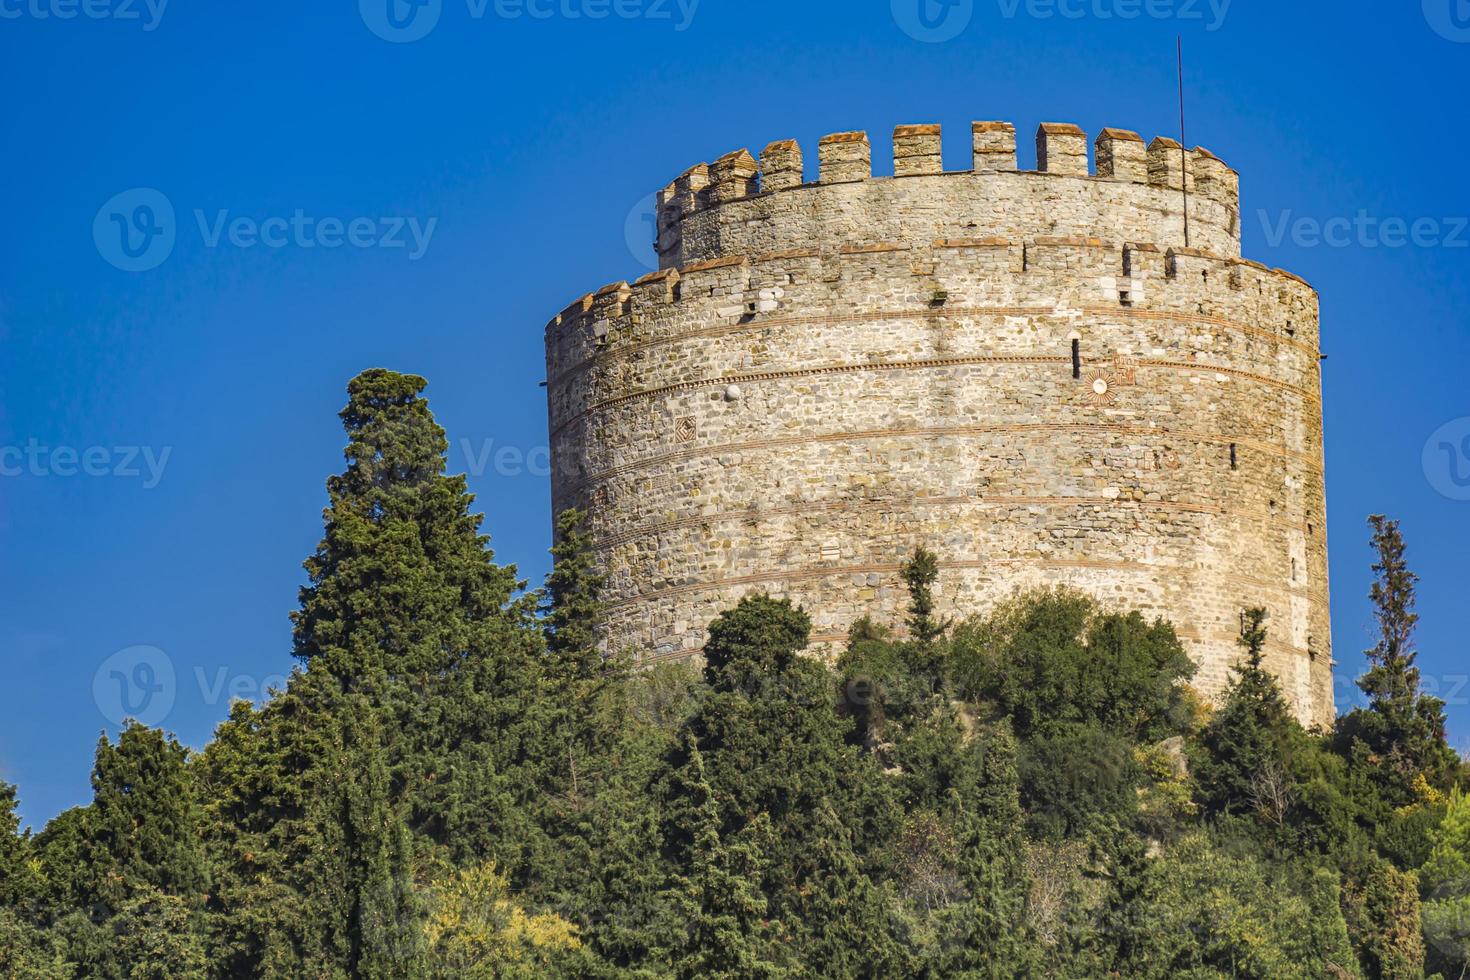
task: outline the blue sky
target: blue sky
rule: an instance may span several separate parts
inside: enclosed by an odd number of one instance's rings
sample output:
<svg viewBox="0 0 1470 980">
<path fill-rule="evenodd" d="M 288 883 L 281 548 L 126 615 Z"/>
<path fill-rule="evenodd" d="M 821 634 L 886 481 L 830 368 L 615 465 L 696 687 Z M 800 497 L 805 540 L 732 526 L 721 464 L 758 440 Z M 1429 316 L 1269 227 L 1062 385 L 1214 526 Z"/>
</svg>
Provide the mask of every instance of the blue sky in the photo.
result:
<svg viewBox="0 0 1470 980">
<path fill-rule="evenodd" d="M 824 133 L 867 128 L 881 148 L 896 123 L 943 122 L 949 167 L 966 167 L 970 120 L 1012 119 L 1023 133 L 1022 166 L 1033 165 L 1029 135 L 1042 120 L 1177 134 L 1173 37 L 1184 34 L 1189 59 L 1190 141 L 1208 146 L 1242 173 L 1246 255 L 1302 274 L 1322 292 L 1335 645 L 1344 678 L 1357 675 L 1369 640 L 1367 513 L 1385 511 L 1402 519 L 1422 582 L 1422 665 L 1453 704 L 1452 739 L 1470 744 L 1464 622 L 1470 483 L 1470 240 L 1464 81 L 1470 73 L 1470 6 L 1465 1 L 1289 3 L 1248 0 L 921 0 L 810 2 L 740 0 L 433 0 L 388 19 L 387 0 L 232 4 L 183 0 L 0 0 L 0 176 L 0 449 L 0 665 L 0 779 L 20 784 L 24 816 L 36 824 L 86 799 L 96 737 L 119 711 L 115 673 L 159 694 L 142 709 L 194 747 L 204 744 L 234 694 L 249 696 L 291 667 L 288 615 L 319 532 L 326 476 L 339 468 L 345 381 L 371 365 L 423 374 L 453 444 L 452 467 L 469 471 L 499 556 L 539 583 L 550 538 L 541 332 L 547 319 L 584 291 L 646 271 L 645 198 L 690 164 L 781 138 L 800 138 L 810 152 Z M 131 215 L 138 256 L 123 255 L 109 214 Z"/>
</svg>

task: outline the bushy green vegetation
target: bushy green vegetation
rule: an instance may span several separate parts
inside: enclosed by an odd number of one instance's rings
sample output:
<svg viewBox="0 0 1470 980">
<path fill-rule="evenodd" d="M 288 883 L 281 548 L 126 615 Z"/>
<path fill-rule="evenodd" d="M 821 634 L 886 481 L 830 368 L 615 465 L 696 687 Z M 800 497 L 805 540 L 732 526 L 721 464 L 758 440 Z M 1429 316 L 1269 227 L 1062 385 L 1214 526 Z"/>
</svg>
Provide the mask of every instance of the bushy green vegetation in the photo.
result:
<svg viewBox="0 0 1470 980">
<path fill-rule="evenodd" d="M 1021 595 L 986 617 L 950 623 L 935 613 L 939 558 L 920 549 L 904 571 L 912 606 L 902 630 L 867 620 L 853 624 L 846 652 L 834 666 L 804 657 L 811 621 L 789 602 L 752 595 L 711 623 L 705 665 L 636 670 L 597 649 L 601 586 L 578 514 L 559 520 L 554 571 L 543 589 L 528 592 L 513 568 L 496 565 L 463 479 L 444 474 L 445 441 L 414 377 L 373 370 L 349 387 L 347 468 L 328 483 L 330 504 L 294 622 L 298 670 L 266 706 L 236 705 L 205 751 L 193 755 L 164 733 L 135 726 L 98 745 L 93 803 L 61 815 L 35 837 L 19 830 L 13 788 L 0 786 L 0 977 L 175 978 L 293 977 L 992 978 L 1351 978 L 1462 977 L 1470 966 L 1470 806 L 1460 760 L 1445 746 L 1443 705 L 1424 694 L 1414 657 L 1414 580 L 1396 524 L 1374 518 L 1379 638 L 1361 685 L 1369 701 L 1328 732 L 1302 730 L 1264 660 L 1270 622 L 1260 610 L 1242 610 L 1241 658 L 1224 703 L 1210 707 L 1188 687 L 1194 669 L 1172 627 L 1062 589 Z"/>
</svg>

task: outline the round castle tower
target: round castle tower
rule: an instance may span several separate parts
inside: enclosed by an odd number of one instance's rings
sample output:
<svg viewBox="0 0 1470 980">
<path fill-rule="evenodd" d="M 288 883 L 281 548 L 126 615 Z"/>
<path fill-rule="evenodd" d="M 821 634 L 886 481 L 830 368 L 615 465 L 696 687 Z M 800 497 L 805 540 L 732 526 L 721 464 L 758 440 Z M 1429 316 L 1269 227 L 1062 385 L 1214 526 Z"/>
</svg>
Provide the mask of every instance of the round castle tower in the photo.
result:
<svg viewBox="0 0 1470 980">
<path fill-rule="evenodd" d="M 1241 609 L 1262 604 L 1272 613 L 1268 662 L 1304 722 L 1333 720 L 1317 294 L 1300 278 L 1240 258 L 1239 177 L 1210 152 L 1110 128 L 1097 137 L 1094 176 L 1084 132 L 1071 124 L 1040 127 L 1037 172 L 1017 171 L 1015 127 L 1001 122 L 973 125 L 973 170 L 944 172 L 939 126 L 901 126 L 894 134 L 895 177 L 873 179 L 868 135 L 843 132 L 820 141 L 820 182 L 806 184 L 796 142 L 771 143 L 758 162 L 745 150 L 690 169 L 658 196 L 658 272 L 583 296 L 550 323 L 546 332 L 554 508 L 585 510 L 608 581 L 607 643 L 654 661 L 698 656 L 710 621 L 746 594 L 763 591 L 801 603 L 814 618 L 813 653 L 833 654 L 860 616 L 901 625 L 908 599 L 898 569 L 920 544 L 941 558 L 940 599 L 952 612 L 981 613 L 1022 588 L 1067 584 L 1111 605 L 1171 619 L 1200 668 L 1195 686 L 1219 695 L 1236 660 Z"/>
</svg>

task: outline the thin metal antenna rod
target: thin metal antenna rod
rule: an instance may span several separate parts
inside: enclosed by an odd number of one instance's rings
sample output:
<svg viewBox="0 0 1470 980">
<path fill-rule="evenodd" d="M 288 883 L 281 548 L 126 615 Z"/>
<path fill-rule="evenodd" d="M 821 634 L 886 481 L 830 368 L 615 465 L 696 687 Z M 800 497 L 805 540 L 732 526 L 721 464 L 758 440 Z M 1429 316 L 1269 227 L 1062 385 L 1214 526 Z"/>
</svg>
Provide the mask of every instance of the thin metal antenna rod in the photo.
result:
<svg viewBox="0 0 1470 980">
<path fill-rule="evenodd" d="M 1184 210 L 1184 227 L 1185 247 L 1191 247 L 1189 204 L 1189 189 L 1188 185 L 1189 173 L 1186 128 L 1183 51 L 1181 33 L 1177 39 L 1179 90 L 1180 113 L 1181 173 L 1181 181 L 1183 188 Z"/>
</svg>

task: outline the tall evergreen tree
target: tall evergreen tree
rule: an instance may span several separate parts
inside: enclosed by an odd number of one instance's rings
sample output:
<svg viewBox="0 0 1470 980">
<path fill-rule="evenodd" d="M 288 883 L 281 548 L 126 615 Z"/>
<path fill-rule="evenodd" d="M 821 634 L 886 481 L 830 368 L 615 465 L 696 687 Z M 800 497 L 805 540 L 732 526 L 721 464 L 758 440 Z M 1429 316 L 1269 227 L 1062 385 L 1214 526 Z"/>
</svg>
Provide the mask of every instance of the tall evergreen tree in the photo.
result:
<svg viewBox="0 0 1470 980">
<path fill-rule="evenodd" d="M 938 556 L 921 546 L 902 568 L 901 575 L 908 589 L 910 597 L 909 614 L 907 624 L 911 638 L 924 653 L 931 653 L 934 645 L 953 624 L 949 621 L 940 619 L 936 614 L 937 605 L 933 591 L 939 575 Z"/>
<path fill-rule="evenodd" d="M 1278 679 L 1265 667 L 1264 650 L 1267 639 L 1266 611 L 1258 608 L 1244 612 L 1239 642 L 1245 652 L 1242 662 L 1235 666 L 1223 706 L 1200 737 L 1205 756 L 1198 765 L 1206 810 L 1214 814 L 1256 814 L 1280 823 L 1285 820 L 1296 792 L 1291 748 L 1300 733 L 1281 692 Z"/>
<path fill-rule="evenodd" d="M 33 897 L 32 876 L 28 864 L 30 853 L 30 834 L 21 834 L 17 805 L 16 786 L 0 782 L 0 908 L 14 908 Z"/>
<path fill-rule="evenodd" d="M 1002 721 L 968 746 L 965 778 L 955 796 L 957 821 L 960 832 L 960 867 L 969 898 L 949 911 L 947 927 L 950 939 L 942 959 L 940 975 L 992 978 L 1029 976 L 1039 966 L 1040 949 L 1030 931 L 1027 915 L 1027 882 L 1022 862 L 1024 845 L 1017 743 L 1008 721 Z"/>
<path fill-rule="evenodd" d="M 1405 543 L 1398 523 L 1380 515 L 1371 516 L 1372 540 L 1378 559 L 1374 566 L 1376 578 L 1370 593 L 1379 630 L 1379 642 L 1367 655 L 1371 667 L 1358 683 L 1370 701 L 1368 709 L 1353 712 L 1340 723 L 1340 732 L 1364 746 L 1358 757 L 1370 767 L 1386 804 L 1392 807 L 1406 807 L 1420 800 L 1419 783 L 1445 791 L 1458 767 L 1458 760 L 1445 742 L 1444 702 L 1423 692 L 1414 637 L 1420 617 L 1415 610 L 1418 578 L 1407 566 Z"/>
<path fill-rule="evenodd" d="M 341 847 L 332 854 L 344 890 L 349 973 L 363 980 L 395 980 L 420 976 L 422 949 L 422 913 L 415 895 L 407 832 L 390 793 L 381 726 L 375 713 L 362 697 L 352 697 L 339 712 L 340 742 L 334 785 L 339 789 L 332 801 L 341 835 Z"/>
<path fill-rule="evenodd" d="M 849 743 L 850 722 L 839 718 L 835 705 L 836 680 L 825 666 L 801 655 L 808 642 L 811 620 L 788 602 L 755 595 L 712 622 L 706 649 L 706 678 L 712 690 L 686 727 L 703 756 L 713 794 L 719 805 L 721 839 L 735 839 L 759 814 L 770 820 L 772 836 L 763 888 L 773 920 L 782 921 L 809 953 L 808 968 L 820 975 L 844 976 L 853 956 L 867 956 L 869 966 L 887 961 L 893 942 L 881 934 L 870 936 L 866 953 L 822 940 L 837 935 L 856 918 L 888 928 L 883 899 L 867 879 L 884 848 L 896 835 L 898 817 L 891 794 L 874 762 Z M 682 747 L 671 759 L 672 771 L 682 770 L 689 762 Z M 671 811 L 678 812 L 681 791 L 676 781 L 669 791 Z"/>
<path fill-rule="evenodd" d="M 710 978 L 729 980 L 782 976 L 783 971 L 775 959 L 781 949 L 779 924 L 768 921 L 768 902 L 761 889 L 771 832 L 769 819 L 761 813 L 744 826 L 733 840 L 722 839 L 722 819 L 706 774 L 704 759 L 692 734 L 686 734 L 686 762 L 673 776 L 675 798 L 680 809 L 673 821 L 673 832 L 682 849 L 684 871 L 671 882 L 669 901 L 679 924 L 670 952 L 675 975 L 683 980 Z"/>
<path fill-rule="evenodd" d="M 201 814 L 188 764 L 189 751 L 161 731 L 132 724 L 122 731 L 115 746 L 104 735 L 98 744 L 92 782 L 94 792 L 90 828 L 96 851 L 102 899 L 117 908 L 140 891 L 152 890 L 183 901 L 187 907 L 199 908 L 205 899 L 209 877 L 202 839 Z"/>
<path fill-rule="evenodd" d="M 601 595 L 606 579 L 597 569 L 590 536 L 583 529 L 586 515 L 571 509 L 557 519 L 556 540 L 552 550 L 554 566 L 546 581 L 543 609 L 548 662 L 547 673 L 555 682 L 593 681 L 604 671 L 606 658 L 600 654 L 598 628 L 603 609 Z"/>
<path fill-rule="evenodd" d="M 329 479 L 324 539 L 306 566 L 310 579 L 294 617 L 296 653 L 311 674 L 329 676 L 341 690 L 363 691 L 382 714 L 394 794 L 407 799 L 409 826 L 464 857 L 495 849 L 504 866 L 519 870 L 530 829 L 517 804 L 534 794 L 538 781 L 524 769 L 532 760 L 533 729 L 548 721 L 535 707 L 539 692 L 535 671 L 542 647 L 532 599 L 516 599 L 519 583 L 513 568 L 496 566 L 464 477 L 444 474 L 447 439 L 421 395 L 426 383 L 422 378 L 374 368 L 351 380 L 342 419 L 349 438 L 344 472 Z"/>
</svg>

